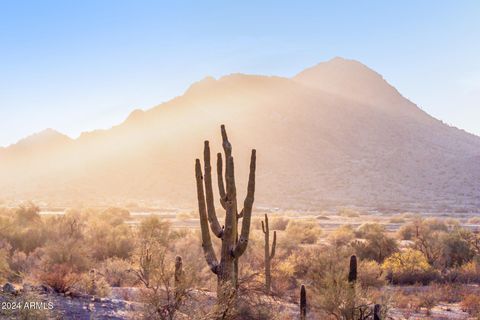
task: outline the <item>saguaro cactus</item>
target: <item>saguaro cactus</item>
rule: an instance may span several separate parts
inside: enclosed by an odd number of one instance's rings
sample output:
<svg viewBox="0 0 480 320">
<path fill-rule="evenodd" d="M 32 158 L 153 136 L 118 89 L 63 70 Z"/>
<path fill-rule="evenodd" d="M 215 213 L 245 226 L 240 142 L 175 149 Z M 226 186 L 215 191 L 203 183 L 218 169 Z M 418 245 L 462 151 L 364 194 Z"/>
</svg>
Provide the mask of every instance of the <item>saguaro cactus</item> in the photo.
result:
<svg viewBox="0 0 480 320">
<path fill-rule="evenodd" d="M 306 293 L 306 289 L 304 285 L 301 286 L 300 297 L 300 320 L 306 320 L 307 308 L 307 302 Z"/>
<path fill-rule="evenodd" d="M 381 320 L 381 305 L 377 304 L 375 304 L 374 309 L 374 320 Z"/>
<path fill-rule="evenodd" d="M 276 230 L 273 234 L 273 239 L 271 251 L 270 250 L 270 242 L 269 238 L 270 232 L 269 225 L 268 216 L 269 215 L 265 214 L 265 221 L 262 221 L 262 229 L 265 236 L 265 280 L 266 292 L 270 294 L 271 288 L 271 260 L 275 257 L 276 241 Z"/>
<path fill-rule="evenodd" d="M 184 278 L 183 263 L 181 256 L 177 256 L 175 260 L 175 272 L 174 276 L 175 292 L 175 300 L 177 304 L 181 301 L 184 294 L 185 288 Z"/>
<path fill-rule="evenodd" d="M 357 278 L 357 257 L 354 255 L 352 255 L 350 259 L 350 264 L 348 278 L 348 282 L 352 284 L 353 284 L 356 282 Z"/>
<path fill-rule="evenodd" d="M 202 245 L 206 260 L 211 270 L 217 277 L 217 295 L 218 299 L 217 306 L 220 311 L 218 318 L 223 318 L 236 298 L 237 293 L 238 259 L 245 251 L 248 243 L 252 209 L 254 201 L 256 160 L 256 150 L 251 151 L 250 170 L 247 191 L 243 209 L 238 214 L 236 188 L 234 170 L 234 160 L 232 156 L 232 147 L 228 139 L 224 125 L 221 126 L 222 142 L 225 155 L 225 184 L 223 180 L 222 156 L 220 152 L 217 156 L 218 185 L 220 196 L 220 202 L 226 213 L 224 227 L 219 224 L 214 203 L 211 173 L 209 141 L 205 141 L 204 148 L 204 175 L 203 177 L 200 159 L 196 159 L 195 168 L 199 212 L 202 240 Z M 219 262 L 213 248 L 210 234 L 209 225 L 213 234 L 220 239 L 222 243 Z M 242 227 L 240 237 L 238 237 L 237 225 L 239 219 L 242 219 Z"/>
</svg>

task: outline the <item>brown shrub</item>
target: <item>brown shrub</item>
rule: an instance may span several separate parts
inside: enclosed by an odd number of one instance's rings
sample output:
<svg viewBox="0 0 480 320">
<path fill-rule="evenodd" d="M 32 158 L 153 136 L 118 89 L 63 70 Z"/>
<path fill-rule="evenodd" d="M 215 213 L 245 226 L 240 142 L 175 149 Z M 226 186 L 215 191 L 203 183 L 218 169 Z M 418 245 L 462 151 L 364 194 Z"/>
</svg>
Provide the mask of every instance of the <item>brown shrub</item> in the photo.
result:
<svg viewBox="0 0 480 320">
<path fill-rule="evenodd" d="M 273 230 L 279 230 L 283 231 L 286 230 L 290 220 L 288 218 L 280 217 L 274 217 L 270 218 L 270 229 Z"/>
<path fill-rule="evenodd" d="M 104 277 L 97 274 L 91 271 L 89 274 L 85 273 L 79 276 L 79 281 L 74 285 L 74 289 L 73 291 L 82 293 L 90 295 L 93 295 L 101 297 L 105 297 L 109 295 L 111 291 L 111 289 Z"/>
<path fill-rule="evenodd" d="M 469 294 L 461 301 L 460 305 L 463 311 L 467 312 L 471 315 L 478 316 L 480 316 L 480 296 L 473 294 Z"/>
<path fill-rule="evenodd" d="M 480 264 L 476 261 L 474 260 L 464 265 L 460 268 L 456 270 L 458 272 L 457 281 L 464 283 L 480 283 Z"/>
<path fill-rule="evenodd" d="M 415 295 L 408 295 L 402 292 L 398 292 L 394 297 L 394 305 L 398 308 L 419 311 L 421 302 L 419 298 Z"/>
<path fill-rule="evenodd" d="M 49 270 L 44 271 L 39 275 L 39 279 L 42 283 L 51 287 L 58 293 L 65 293 L 69 291 L 76 284 L 80 281 L 80 276 L 72 271 L 71 267 L 65 264 L 55 264 L 50 267 Z"/>
<path fill-rule="evenodd" d="M 438 302 L 438 299 L 435 293 L 435 292 L 428 290 L 430 291 L 423 291 L 418 293 L 417 297 L 418 297 L 420 302 L 419 306 L 426 309 L 427 316 L 428 315 L 432 314 L 431 313 L 432 308 L 435 307 Z"/>
<path fill-rule="evenodd" d="M 378 288 L 384 286 L 385 282 L 384 278 L 382 277 L 383 271 L 380 265 L 376 261 L 370 260 L 361 260 L 358 269 L 358 280 L 362 287 L 366 288 L 370 287 L 374 287 Z"/>
<path fill-rule="evenodd" d="M 99 271 L 103 276 L 110 286 L 115 287 L 133 286 L 137 281 L 137 279 L 134 274 L 130 271 L 132 267 L 131 263 L 123 259 L 117 258 L 111 258 L 104 261 L 100 266 Z"/>
</svg>

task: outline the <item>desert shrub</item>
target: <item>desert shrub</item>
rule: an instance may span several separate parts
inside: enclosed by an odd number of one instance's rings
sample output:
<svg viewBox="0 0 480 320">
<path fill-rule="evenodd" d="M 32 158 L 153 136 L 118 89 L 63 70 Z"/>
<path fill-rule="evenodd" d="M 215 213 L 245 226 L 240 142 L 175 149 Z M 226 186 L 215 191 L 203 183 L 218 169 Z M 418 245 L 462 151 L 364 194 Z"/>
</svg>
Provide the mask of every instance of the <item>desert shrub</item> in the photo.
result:
<svg viewBox="0 0 480 320">
<path fill-rule="evenodd" d="M 99 220 L 95 220 L 90 222 L 85 232 L 86 234 L 86 241 L 91 253 L 92 258 L 101 261 L 109 258 L 116 257 L 126 259 L 130 258 L 134 249 L 134 244 L 132 231 L 127 225 L 122 222 L 116 222 L 113 226 L 111 223 Z"/>
<path fill-rule="evenodd" d="M 56 264 L 49 266 L 49 268 L 41 271 L 39 276 L 39 280 L 44 284 L 49 286 L 57 292 L 60 293 L 65 293 L 71 290 L 82 278 L 76 273 L 73 270 L 69 265 L 65 264 Z"/>
<path fill-rule="evenodd" d="M 200 230 L 194 230 L 182 237 L 177 239 L 174 243 L 174 248 L 170 250 L 183 258 L 183 267 L 188 270 L 189 275 L 196 286 L 203 288 L 207 288 L 211 290 L 216 290 L 216 279 L 212 277 L 212 273 L 205 261 L 203 250 L 199 244 L 201 240 Z M 249 255 L 248 262 L 250 261 L 250 244 L 242 258 L 243 259 Z M 244 271 L 244 266 L 242 261 L 241 273 Z"/>
<path fill-rule="evenodd" d="M 382 266 L 385 271 L 396 273 L 408 273 L 421 272 L 426 271 L 431 269 L 429 264 L 425 257 L 420 251 L 412 249 L 407 249 L 402 251 L 401 251 L 394 254 L 385 260 Z"/>
<path fill-rule="evenodd" d="M 22 228 L 15 230 L 11 237 L 11 243 L 15 250 L 19 250 L 27 253 L 31 252 L 37 248 L 42 246 L 46 243 L 48 234 L 47 227 L 42 224 L 44 223 L 39 223 L 34 226 L 30 226 Z"/>
<path fill-rule="evenodd" d="M 404 309 L 404 315 L 408 314 L 411 316 L 410 312 L 420 312 L 423 308 L 425 311 L 427 316 L 431 314 L 431 309 L 436 306 L 441 299 L 440 299 L 438 294 L 434 288 L 414 288 L 413 291 L 408 292 L 408 293 L 401 291 L 396 294 L 394 298 L 394 305 L 398 308 Z"/>
<path fill-rule="evenodd" d="M 112 287 L 116 287 L 133 286 L 138 280 L 131 271 L 132 267 L 131 263 L 126 260 L 119 258 L 109 258 L 101 264 L 99 269 L 99 273 L 103 275 L 108 284 Z"/>
<path fill-rule="evenodd" d="M 127 220 L 130 219 L 130 212 L 127 210 L 122 208 L 112 207 L 103 211 L 99 216 L 100 219 L 104 221 L 109 223 L 112 226 L 116 226 L 122 224 Z"/>
<path fill-rule="evenodd" d="M 312 266 L 311 261 L 323 248 L 314 248 L 308 247 L 306 248 L 299 248 L 291 253 L 287 258 L 282 260 L 278 262 L 278 269 L 280 273 L 282 278 L 289 278 L 300 279 L 305 277 L 310 271 Z"/>
<path fill-rule="evenodd" d="M 342 208 L 338 211 L 338 215 L 344 217 L 352 218 L 359 217 L 359 212 L 351 208 Z"/>
<path fill-rule="evenodd" d="M 319 224 L 315 221 L 311 221 L 291 220 L 288 224 L 286 230 L 286 236 L 291 242 L 301 244 L 315 244 L 322 232 L 321 228 L 317 225 Z"/>
<path fill-rule="evenodd" d="M 417 312 L 420 310 L 421 302 L 420 298 L 416 295 L 408 294 L 406 294 L 402 292 L 398 292 L 394 297 L 394 306 L 398 308 L 410 310 Z"/>
<path fill-rule="evenodd" d="M 274 310 L 275 303 L 274 299 L 264 296 L 264 286 L 263 282 L 257 281 L 251 278 L 242 281 L 239 294 L 237 310 L 236 311 L 235 319 L 244 320 L 261 320 L 276 319 L 276 313 Z"/>
<path fill-rule="evenodd" d="M 171 223 L 167 221 L 162 220 L 155 216 L 151 216 L 142 220 L 139 227 L 137 231 L 137 238 L 141 241 L 152 242 L 156 241 L 161 245 L 167 247 L 172 244 L 170 240 L 174 240 L 175 236 L 171 229 Z"/>
<path fill-rule="evenodd" d="M 27 225 L 41 221 L 40 220 L 40 208 L 32 203 L 30 203 L 26 205 L 21 205 L 15 212 L 15 220 L 16 224 L 22 225 Z"/>
<path fill-rule="evenodd" d="M 434 293 L 438 301 L 442 301 L 450 303 L 456 303 L 460 302 L 462 298 L 465 294 L 465 286 L 461 284 L 455 283 L 444 283 L 446 284 L 433 283 L 431 286 L 430 291 Z"/>
<path fill-rule="evenodd" d="M 473 217 L 469 219 L 468 222 L 468 223 L 473 224 L 480 224 L 480 217 Z"/>
<path fill-rule="evenodd" d="M 80 273 L 90 270 L 91 265 L 90 250 L 86 244 L 84 234 L 85 224 L 79 215 L 72 213 L 63 216 L 50 218 L 48 222 L 50 230 L 49 240 L 43 248 L 43 254 L 40 261 L 41 269 L 46 270 L 51 266 L 56 265 L 68 266 L 72 271 Z"/>
<path fill-rule="evenodd" d="M 28 272 L 28 259 L 27 255 L 23 252 L 19 251 L 15 251 L 12 255 L 10 259 L 10 263 L 9 263 L 11 271 L 11 278 L 13 281 L 16 280 L 20 280 L 24 275 L 24 274 Z"/>
<path fill-rule="evenodd" d="M 328 239 L 330 244 L 337 247 L 345 246 L 349 244 L 354 240 L 355 236 L 354 229 L 350 226 L 345 225 L 338 228 L 336 230 L 329 234 Z"/>
<path fill-rule="evenodd" d="M 465 264 L 458 269 L 457 268 L 458 274 L 457 281 L 465 283 L 480 283 L 480 264 L 475 260 Z"/>
<path fill-rule="evenodd" d="M 412 249 L 407 249 L 402 251 L 395 253 L 385 260 L 382 266 L 383 270 L 387 273 L 387 279 L 394 284 L 413 284 L 418 283 L 427 284 L 438 278 L 438 274 L 434 271 L 423 254 L 420 251 Z"/>
<path fill-rule="evenodd" d="M 133 257 L 134 262 L 132 271 L 145 288 L 142 292 L 142 300 L 144 303 L 144 316 L 149 319 L 174 319 L 175 315 L 182 304 L 188 290 L 192 284 L 190 273 L 184 271 L 182 274 L 182 291 L 174 290 L 174 268 L 176 257 L 169 252 L 169 248 L 173 247 L 174 242 L 183 236 L 170 230 L 170 224 L 161 220 L 156 217 L 151 217 L 142 221 L 141 225 L 137 231 L 137 249 Z"/>
<path fill-rule="evenodd" d="M 29 205 L 27 206 L 22 206 L 14 210 L 13 211 L 10 216 L 0 219 L 0 236 L 9 242 L 13 250 L 19 250 L 28 253 L 43 245 L 47 240 L 48 232 L 39 214 L 39 208 L 33 205 Z"/>
<path fill-rule="evenodd" d="M 309 261 L 312 265 L 307 278 L 312 287 L 313 294 L 311 296 L 312 303 L 330 315 L 338 319 L 346 319 L 351 320 L 360 318 L 360 314 L 365 314 L 371 307 L 375 300 L 375 296 L 372 291 L 368 288 L 361 286 L 359 282 L 352 284 L 348 282 L 349 251 L 331 247 L 324 250 L 320 251 Z"/>
<path fill-rule="evenodd" d="M 352 244 L 357 255 L 361 259 L 374 260 L 380 263 L 387 257 L 398 250 L 398 246 L 396 240 L 386 235 L 384 226 L 374 223 L 368 223 L 359 227 L 355 235 L 364 239 L 364 241 L 356 241 Z"/>
<path fill-rule="evenodd" d="M 448 231 L 448 227 L 444 220 L 443 221 L 437 218 L 428 218 L 424 220 L 420 220 L 420 227 L 423 228 L 427 228 L 433 231 L 443 231 L 447 232 Z"/>
<path fill-rule="evenodd" d="M 272 216 L 274 217 L 268 218 L 270 219 L 269 224 L 270 222 L 270 230 L 278 230 L 285 231 L 289 223 L 290 219 L 282 217 L 278 217 Z"/>
<path fill-rule="evenodd" d="M 399 230 L 398 231 L 398 238 L 402 240 L 411 240 L 415 238 L 416 236 L 416 229 L 415 225 L 411 224 L 408 224 L 401 226 Z"/>
<path fill-rule="evenodd" d="M 415 243 L 415 248 L 423 253 L 430 265 L 434 265 L 438 263 L 441 258 L 444 247 L 443 242 L 444 237 L 447 235 L 448 227 L 444 222 L 438 219 L 416 219 L 406 226 L 413 234 L 413 239 Z"/>
<path fill-rule="evenodd" d="M 419 307 L 422 308 L 426 309 L 426 314 L 429 315 L 431 314 L 431 311 L 438 303 L 439 302 L 436 296 L 435 292 L 429 290 L 427 291 L 420 291 L 417 295 L 417 297 L 419 301 Z"/>
<path fill-rule="evenodd" d="M 371 260 L 363 260 L 359 262 L 358 271 L 358 280 L 361 286 L 365 288 L 372 287 L 381 288 L 385 283 L 383 276 L 383 271 L 381 265 L 375 261 Z"/>
<path fill-rule="evenodd" d="M 6 281 L 9 277 L 11 273 L 10 267 L 8 261 L 9 252 L 4 248 L 0 248 L 0 282 L 2 282 Z"/>
<path fill-rule="evenodd" d="M 401 223 L 405 223 L 405 219 L 402 217 L 391 217 L 389 220 L 390 223 L 394 223 L 398 224 Z"/>
<path fill-rule="evenodd" d="M 192 214 L 188 212 L 181 212 L 176 214 L 176 219 L 182 221 L 188 220 L 194 218 Z"/>
<path fill-rule="evenodd" d="M 83 244 L 78 244 L 71 239 L 67 239 L 64 241 L 49 242 L 44 248 L 44 254 L 41 262 L 47 269 L 49 265 L 69 265 L 74 269 L 80 272 L 88 270 L 91 265 L 91 260 L 89 259 L 88 250 Z"/>
<path fill-rule="evenodd" d="M 110 294 L 111 290 L 110 286 L 104 277 L 100 275 L 94 270 L 93 270 L 88 273 L 83 274 L 78 276 L 78 280 L 72 287 L 73 291 L 80 293 L 102 297 L 106 297 Z"/>
<path fill-rule="evenodd" d="M 470 234 L 469 236 L 470 231 L 468 231 L 459 227 L 455 227 L 452 231 L 444 235 L 441 240 L 443 245 L 442 250 L 441 257 L 439 260 L 443 266 L 448 267 L 452 267 L 461 266 L 466 263 L 470 261 L 473 257 L 475 253 L 469 242 Z"/>
<path fill-rule="evenodd" d="M 480 296 L 474 294 L 470 294 L 466 296 L 465 296 L 463 300 L 461 301 L 460 305 L 463 311 L 467 312 L 471 315 L 476 316 L 480 316 Z"/>
</svg>

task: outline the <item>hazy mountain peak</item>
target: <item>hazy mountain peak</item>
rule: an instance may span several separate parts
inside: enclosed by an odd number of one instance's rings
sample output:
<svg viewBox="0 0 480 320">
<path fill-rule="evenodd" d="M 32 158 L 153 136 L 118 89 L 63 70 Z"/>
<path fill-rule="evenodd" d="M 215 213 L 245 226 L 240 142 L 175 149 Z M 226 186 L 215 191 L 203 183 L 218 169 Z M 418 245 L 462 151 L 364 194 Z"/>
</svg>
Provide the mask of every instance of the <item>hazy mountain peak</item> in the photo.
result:
<svg viewBox="0 0 480 320">
<path fill-rule="evenodd" d="M 16 145 L 36 145 L 56 143 L 62 143 L 67 142 L 73 140 L 66 135 L 65 135 L 53 129 L 49 128 L 42 131 L 33 134 L 25 138 L 18 141 Z"/>
<path fill-rule="evenodd" d="M 312 67 L 306 69 L 293 77 L 294 80 L 308 86 L 327 92 L 338 95 L 367 104 L 383 106 L 395 104 L 396 100 L 401 97 L 397 90 L 392 86 L 378 73 L 358 61 L 347 59 L 340 57 L 336 57 L 328 61 L 320 63 Z"/>
<path fill-rule="evenodd" d="M 5 155 L 8 151 L 10 156 L 19 155 L 35 154 L 44 152 L 45 153 L 49 152 L 55 149 L 59 149 L 67 145 L 73 141 L 71 138 L 53 129 L 49 128 L 39 132 L 26 137 L 18 141 L 18 142 L 7 147 L 2 150 Z"/>
<path fill-rule="evenodd" d="M 145 111 L 141 109 L 135 109 L 135 110 L 131 112 L 129 116 L 127 117 L 126 121 L 137 121 L 143 118 Z"/>
</svg>

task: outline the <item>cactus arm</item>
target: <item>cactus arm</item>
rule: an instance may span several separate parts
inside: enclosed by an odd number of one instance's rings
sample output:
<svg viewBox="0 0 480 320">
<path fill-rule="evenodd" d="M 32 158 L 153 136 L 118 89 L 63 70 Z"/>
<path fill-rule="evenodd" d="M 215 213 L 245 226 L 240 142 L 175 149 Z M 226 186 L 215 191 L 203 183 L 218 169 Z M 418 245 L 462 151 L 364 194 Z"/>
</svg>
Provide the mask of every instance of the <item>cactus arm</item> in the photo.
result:
<svg viewBox="0 0 480 320">
<path fill-rule="evenodd" d="M 209 221 L 212 232 L 219 238 L 221 238 L 223 234 L 223 229 L 219 224 L 215 210 L 212 182 L 211 174 L 210 153 L 209 142 L 205 140 L 204 147 L 204 174 L 205 190 L 208 221 Z"/>
<path fill-rule="evenodd" d="M 242 229 L 241 234 L 239 240 L 232 253 L 234 257 L 238 257 L 242 255 L 246 249 L 248 242 L 250 230 L 251 217 L 254 200 L 255 188 L 255 182 L 256 160 L 256 150 L 252 150 L 251 157 L 249 178 L 247 191 L 247 195 L 244 202 L 244 216 L 242 222 Z"/>
<path fill-rule="evenodd" d="M 225 125 L 221 125 L 222 144 L 225 153 L 226 159 L 227 160 L 231 157 L 232 151 L 232 146 L 228 139 L 227 133 L 226 132 Z"/>
<path fill-rule="evenodd" d="M 212 245 L 209 228 L 207 215 L 206 208 L 205 198 L 203 188 L 203 180 L 200 161 L 199 159 L 196 159 L 195 170 L 196 176 L 197 194 L 199 209 L 199 215 L 201 228 L 202 242 L 202 246 L 207 263 L 214 274 L 218 273 L 217 272 L 218 261 L 217 259 Z"/>
<path fill-rule="evenodd" d="M 225 204 L 226 199 L 226 195 L 224 183 L 223 174 L 223 165 L 222 154 L 218 152 L 217 157 L 217 179 L 220 197 L 220 202 L 224 210 L 225 208 L 226 210 L 226 202 Z"/>
<path fill-rule="evenodd" d="M 266 234 L 265 225 L 264 226 L 264 221 L 261 221 L 262 229 L 263 233 Z"/>
<path fill-rule="evenodd" d="M 271 250 L 270 259 L 273 259 L 275 255 L 276 249 L 276 239 L 277 239 L 276 235 L 276 231 L 274 231 L 273 236 L 273 241 Z"/>
</svg>

